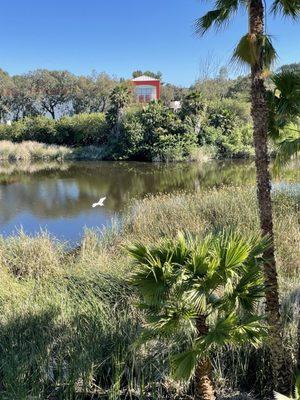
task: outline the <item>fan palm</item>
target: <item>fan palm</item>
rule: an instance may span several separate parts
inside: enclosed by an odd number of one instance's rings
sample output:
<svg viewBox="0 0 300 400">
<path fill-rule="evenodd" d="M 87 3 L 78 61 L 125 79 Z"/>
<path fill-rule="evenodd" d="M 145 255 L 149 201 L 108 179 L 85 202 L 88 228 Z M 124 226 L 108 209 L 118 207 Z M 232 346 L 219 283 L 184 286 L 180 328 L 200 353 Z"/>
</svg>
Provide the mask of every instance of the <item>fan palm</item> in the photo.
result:
<svg viewBox="0 0 300 400">
<path fill-rule="evenodd" d="M 260 224 L 263 235 L 269 235 L 273 244 L 266 250 L 265 257 L 266 261 L 264 266 L 265 280 L 266 310 L 269 323 L 271 327 L 270 336 L 270 343 L 272 362 L 273 388 L 284 386 L 283 369 L 282 330 L 280 322 L 280 309 L 275 254 L 271 194 L 271 184 L 269 168 L 268 141 L 268 114 L 269 114 L 265 84 L 266 72 L 276 57 L 276 52 L 272 44 L 271 39 L 265 32 L 265 0 L 215 0 L 213 10 L 197 20 L 196 29 L 199 34 L 203 34 L 209 29 L 214 27 L 218 28 L 229 22 L 241 6 L 248 10 L 248 32 L 241 39 L 233 55 L 234 59 L 251 66 L 251 90 L 252 114 L 254 129 L 254 140 L 257 183 L 257 194 L 260 217 Z M 274 0 L 270 11 L 275 14 L 280 13 L 287 17 L 295 18 L 300 16 L 300 0 Z"/>
<path fill-rule="evenodd" d="M 194 374 L 195 390 L 195 399 L 214 400 L 214 391 L 211 377 L 212 365 L 209 355 L 213 349 L 227 345 L 250 343 L 255 346 L 259 345 L 266 328 L 256 313 L 256 305 L 264 294 L 264 288 L 261 266 L 264 261 L 262 255 L 268 247 L 268 240 L 255 237 L 246 240 L 236 234 L 224 232 L 218 235 L 212 235 L 201 241 L 189 235 L 179 234 L 177 240 L 167 240 L 157 246 L 149 247 L 140 244 L 129 246 L 129 251 L 135 262 L 135 269 L 130 279 L 131 284 L 137 288 L 141 299 L 140 305 L 146 312 L 146 323 L 141 339 L 147 341 L 155 338 L 176 340 L 177 346 L 172 352 L 171 361 L 174 377 L 187 380 Z M 180 345 L 181 341 L 186 344 L 183 352 Z"/>
<path fill-rule="evenodd" d="M 299 71 L 288 70 L 275 74 L 272 78 L 274 85 L 274 91 L 268 91 L 267 95 L 269 110 L 269 132 L 272 138 L 277 144 L 277 154 L 275 166 L 279 167 L 289 161 L 294 156 L 298 154 L 300 150 L 300 131 L 299 127 L 300 107 L 300 75 Z"/>
</svg>

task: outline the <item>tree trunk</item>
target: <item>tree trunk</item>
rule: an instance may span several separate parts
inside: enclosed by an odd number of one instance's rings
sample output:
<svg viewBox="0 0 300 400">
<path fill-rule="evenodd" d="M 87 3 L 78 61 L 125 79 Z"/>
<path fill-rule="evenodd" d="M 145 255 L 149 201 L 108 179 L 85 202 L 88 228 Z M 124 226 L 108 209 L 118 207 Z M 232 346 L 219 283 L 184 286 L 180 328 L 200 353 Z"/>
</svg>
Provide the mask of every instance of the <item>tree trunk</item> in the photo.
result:
<svg viewBox="0 0 300 400">
<path fill-rule="evenodd" d="M 51 115 L 52 119 L 56 120 L 55 119 L 55 112 L 54 108 L 49 111 Z"/>
<path fill-rule="evenodd" d="M 271 390 L 278 389 L 283 390 L 282 374 L 283 368 L 282 327 L 280 321 L 280 308 L 275 256 L 271 193 L 271 179 L 269 169 L 268 140 L 268 107 L 266 101 L 266 92 L 263 75 L 263 60 L 261 56 L 261 60 L 251 67 L 251 91 L 252 107 L 251 111 L 254 125 L 254 140 L 258 204 L 259 208 L 261 230 L 263 235 L 267 235 L 272 239 L 272 244 L 268 250 L 264 254 L 266 261 L 264 266 L 265 284 L 266 308 L 267 320 L 270 327 L 270 339 L 272 378 Z M 264 8 L 262 0 L 249 0 L 249 24 L 250 34 L 257 38 L 264 33 Z"/>
<path fill-rule="evenodd" d="M 195 400 L 215 400 L 214 390 L 211 379 L 212 366 L 209 357 L 202 357 L 198 362 L 195 372 Z M 206 317 L 202 315 L 198 317 L 196 324 L 197 326 L 198 336 L 200 337 L 207 334 L 208 330 L 208 326 L 206 324 Z"/>
</svg>

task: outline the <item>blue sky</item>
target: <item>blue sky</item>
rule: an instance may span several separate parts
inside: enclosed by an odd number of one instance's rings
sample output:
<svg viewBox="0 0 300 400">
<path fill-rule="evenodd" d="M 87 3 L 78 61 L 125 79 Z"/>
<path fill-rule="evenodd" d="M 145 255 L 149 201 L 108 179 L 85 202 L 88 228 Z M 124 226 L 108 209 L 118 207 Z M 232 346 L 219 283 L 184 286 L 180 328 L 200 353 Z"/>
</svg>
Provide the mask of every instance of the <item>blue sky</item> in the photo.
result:
<svg viewBox="0 0 300 400">
<path fill-rule="evenodd" d="M 140 69 L 160 70 L 163 74 L 164 81 L 182 85 L 191 85 L 198 76 L 203 67 L 203 61 L 209 58 L 214 59 L 214 64 L 222 65 L 227 63 L 238 38 L 247 31 L 246 17 L 243 13 L 239 14 L 232 25 L 218 33 L 209 33 L 203 38 L 197 38 L 193 32 L 193 21 L 209 9 L 210 2 L 202 0 L 55 0 L 48 1 L 38 0 L 1 0 L 0 25 L 0 67 L 12 74 L 21 73 L 38 68 L 59 69 L 67 69 L 76 74 L 87 74 L 94 70 L 105 71 L 118 77 L 130 77 L 133 70 Z M 280 18 L 274 19 L 268 18 L 268 32 L 272 34 L 279 56 L 279 64 L 300 61 L 300 20 L 296 23 Z"/>
</svg>

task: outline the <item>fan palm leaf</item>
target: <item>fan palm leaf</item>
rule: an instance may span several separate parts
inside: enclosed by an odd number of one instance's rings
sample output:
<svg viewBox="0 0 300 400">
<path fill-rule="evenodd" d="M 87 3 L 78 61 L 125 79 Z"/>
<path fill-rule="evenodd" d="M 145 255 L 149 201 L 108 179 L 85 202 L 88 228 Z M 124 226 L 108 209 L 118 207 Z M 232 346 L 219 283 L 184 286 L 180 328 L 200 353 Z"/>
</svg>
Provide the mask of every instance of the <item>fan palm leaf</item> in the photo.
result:
<svg viewBox="0 0 300 400">
<path fill-rule="evenodd" d="M 300 16 L 300 1 L 298 0 L 274 0 L 274 1 L 271 7 L 271 12 L 275 14 L 281 13 L 282 15 L 287 16 L 294 18 L 296 18 Z"/>
<path fill-rule="evenodd" d="M 263 68 L 269 69 L 274 62 L 277 56 L 276 50 L 273 46 L 271 39 L 269 35 L 256 35 L 248 33 L 240 39 L 240 40 L 233 53 L 232 59 L 237 62 L 251 66 L 259 64 L 262 60 Z"/>
<path fill-rule="evenodd" d="M 288 138 L 282 141 L 278 144 L 278 149 L 276 158 L 275 163 L 275 167 L 279 167 L 284 165 L 294 157 L 298 155 L 300 152 L 300 130 L 299 132 L 299 137 L 294 137 Z"/>
</svg>

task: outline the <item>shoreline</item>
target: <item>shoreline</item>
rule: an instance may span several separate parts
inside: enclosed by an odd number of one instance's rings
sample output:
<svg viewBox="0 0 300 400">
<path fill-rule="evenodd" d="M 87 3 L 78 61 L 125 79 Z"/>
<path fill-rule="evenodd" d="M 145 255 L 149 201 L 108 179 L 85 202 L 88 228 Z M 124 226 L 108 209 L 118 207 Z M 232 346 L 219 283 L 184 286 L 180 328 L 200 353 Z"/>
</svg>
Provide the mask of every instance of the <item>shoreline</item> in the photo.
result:
<svg viewBox="0 0 300 400">
<path fill-rule="evenodd" d="M 232 160 L 250 160 L 254 157 L 245 157 L 218 158 L 213 153 L 213 149 L 204 146 L 202 147 L 198 147 L 193 154 L 184 159 L 164 161 L 160 160 L 124 159 L 115 159 L 108 157 L 105 146 L 95 146 L 91 145 L 78 147 L 50 144 L 33 141 L 11 142 L 13 141 L 2 140 L 0 143 L 0 162 L 7 162 L 12 163 L 23 162 L 52 161 L 114 161 L 137 162 L 155 164 L 167 164 L 197 162 L 205 162 L 213 160 L 219 160 L 223 161 Z"/>
</svg>

